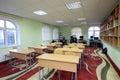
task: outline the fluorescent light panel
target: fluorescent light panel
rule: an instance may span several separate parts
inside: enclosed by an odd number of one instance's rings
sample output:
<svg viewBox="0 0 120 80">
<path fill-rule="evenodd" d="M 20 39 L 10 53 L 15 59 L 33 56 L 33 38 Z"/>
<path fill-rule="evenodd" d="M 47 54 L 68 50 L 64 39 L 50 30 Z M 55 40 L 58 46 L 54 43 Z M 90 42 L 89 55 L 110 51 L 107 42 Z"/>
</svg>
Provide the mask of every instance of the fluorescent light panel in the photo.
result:
<svg viewBox="0 0 120 80">
<path fill-rule="evenodd" d="M 67 25 L 69 24 L 65 24 L 63 25 Z"/>
<path fill-rule="evenodd" d="M 75 9 L 83 7 L 81 6 L 81 2 L 73 2 L 75 3 L 71 3 L 65 4 L 68 9 Z"/>
<path fill-rule="evenodd" d="M 59 23 L 63 23 L 65 21 L 59 20 L 55 22 Z"/>
<path fill-rule="evenodd" d="M 33 12 L 38 15 L 45 15 L 49 14 L 44 11 L 41 10 Z"/>
<path fill-rule="evenodd" d="M 85 22 L 81 22 L 81 24 L 87 24 L 87 22 L 83 21 Z"/>
<path fill-rule="evenodd" d="M 77 20 L 81 21 L 86 20 L 86 18 L 78 18 Z"/>
</svg>

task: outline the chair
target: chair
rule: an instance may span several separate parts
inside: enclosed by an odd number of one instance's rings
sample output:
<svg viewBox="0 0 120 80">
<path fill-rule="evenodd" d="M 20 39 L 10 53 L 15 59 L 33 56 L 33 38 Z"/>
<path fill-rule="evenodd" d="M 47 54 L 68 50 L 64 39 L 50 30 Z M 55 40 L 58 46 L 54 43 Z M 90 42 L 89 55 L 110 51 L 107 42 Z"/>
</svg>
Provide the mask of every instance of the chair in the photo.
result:
<svg viewBox="0 0 120 80">
<path fill-rule="evenodd" d="M 69 48 L 69 46 L 68 45 L 64 45 L 63 48 Z"/>
<path fill-rule="evenodd" d="M 46 53 L 53 53 L 54 49 L 54 48 L 49 46 L 46 51 L 48 52 Z"/>
<path fill-rule="evenodd" d="M 71 43 L 73 44 L 68 44 L 68 45 L 70 48 L 75 46 L 77 44 L 75 43 Z"/>
<path fill-rule="evenodd" d="M 54 52 L 54 54 L 59 54 L 63 55 L 63 50 L 61 49 L 55 49 Z"/>
<path fill-rule="evenodd" d="M 10 55 L 9 51 L 6 55 L 5 53 L 5 60 L 8 58 L 12 59 L 14 57 L 10 56 Z M 12 49 L 17 49 L 18 47 L 17 46 L 13 46 Z"/>
<path fill-rule="evenodd" d="M 56 43 L 55 47 L 57 48 L 61 48 L 62 44 L 61 42 L 56 42 Z"/>
<path fill-rule="evenodd" d="M 79 49 L 79 47 L 77 46 L 73 46 L 75 47 L 71 47 L 71 49 Z"/>
</svg>

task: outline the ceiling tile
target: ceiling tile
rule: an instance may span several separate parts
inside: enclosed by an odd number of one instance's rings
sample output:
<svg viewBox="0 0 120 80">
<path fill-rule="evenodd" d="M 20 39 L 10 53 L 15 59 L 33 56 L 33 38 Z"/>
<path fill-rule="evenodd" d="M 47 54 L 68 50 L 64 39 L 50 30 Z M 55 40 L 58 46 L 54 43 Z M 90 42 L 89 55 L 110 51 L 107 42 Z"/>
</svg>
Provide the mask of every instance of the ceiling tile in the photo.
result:
<svg viewBox="0 0 120 80">
<path fill-rule="evenodd" d="M 46 23 L 55 25 L 60 26 L 64 26 L 64 23 L 66 23 L 70 25 L 68 26 L 73 26 L 74 23 L 76 26 L 81 25 L 77 18 L 84 17 L 85 17 L 88 24 L 100 24 L 107 15 L 110 14 L 110 13 L 115 5 L 119 0 L 0 0 L 0 12 L 10 13 L 11 14 L 23 17 L 25 17 L 36 20 Z M 70 3 L 76 2 L 80 1 L 81 1 L 82 8 L 75 9 L 73 10 L 69 10 L 66 6 L 65 4 Z M 48 13 L 48 15 L 44 16 L 40 16 L 33 13 L 34 11 L 38 11 L 36 10 L 42 10 Z M 61 24 L 55 23 L 57 22 L 55 21 L 60 19 L 65 21 Z"/>
</svg>

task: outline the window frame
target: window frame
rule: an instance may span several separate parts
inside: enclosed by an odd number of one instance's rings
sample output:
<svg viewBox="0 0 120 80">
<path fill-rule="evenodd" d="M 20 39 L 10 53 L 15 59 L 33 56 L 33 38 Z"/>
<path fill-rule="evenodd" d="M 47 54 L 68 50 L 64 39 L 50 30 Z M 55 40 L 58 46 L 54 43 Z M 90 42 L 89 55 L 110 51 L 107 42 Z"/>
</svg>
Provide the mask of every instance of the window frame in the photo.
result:
<svg viewBox="0 0 120 80">
<path fill-rule="evenodd" d="M 53 31 L 53 38 L 51 39 L 55 40 L 58 40 L 59 38 L 59 32 L 58 28 L 54 28 Z M 56 34 L 56 32 L 57 32 L 57 33 Z"/>
<path fill-rule="evenodd" d="M 82 33 L 82 29 L 79 27 L 75 27 L 73 28 L 72 28 L 71 32 L 71 36 L 76 35 L 77 38 L 78 39 L 80 38 L 78 37 L 82 36 Z M 78 32 L 79 29 L 80 31 L 80 33 L 78 34 L 81 34 L 81 35 L 78 35 L 77 36 Z M 75 31 L 76 29 L 77 31 Z M 74 32 L 75 32 L 75 33 L 74 34 Z M 76 34 L 76 32 L 77 32 L 77 33 Z"/>
<path fill-rule="evenodd" d="M 49 26 L 47 25 L 43 25 L 42 30 L 42 41 L 44 42 L 52 40 L 51 39 L 51 30 Z M 49 35 L 48 34 L 47 32 L 46 34 L 46 31 L 47 30 L 49 30 L 49 31 L 47 31 L 48 32 L 49 32 L 49 34 Z M 49 37 L 45 38 L 46 36 L 49 36 Z M 45 29 L 47 29 L 45 30 L 44 29 Z"/>
<path fill-rule="evenodd" d="M 93 36 L 93 38 L 96 37 L 100 38 L 100 28 L 99 26 L 90 26 L 88 30 L 88 39 L 90 39 L 90 36 Z M 99 32 L 99 36 L 95 36 L 96 31 L 97 32 Z M 89 35 L 89 32 L 93 32 L 93 35 Z M 96 27 L 99 28 L 99 30 L 95 30 Z M 93 28 L 91 31 L 90 28 Z"/>
<path fill-rule="evenodd" d="M 3 20 L 4 22 L 4 27 L 0 27 L 0 30 L 3 30 L 4 35 L 3 33 L 4 39 L 4 44 L 2 45 L 0 45 L 1 48 L 8 47 L 16 46 L 20 45 L 20 34 L 19 27 L 16 21 L 15 21 L 11 19 L 5 18 L 1 18 L 0 16 L 0 20 Z M 7 31 L 9 30 L 15 30 L 16 31 L 15 35 L 16 34 L 15 44 L 10 45 L 12 44 L 9 45 L 8 42 Z M 7 21 L 11 22 L 15 27 L 16 28 L 7 28 L 6 24 L 8 23 L 6 23 Z"/>
</svg>

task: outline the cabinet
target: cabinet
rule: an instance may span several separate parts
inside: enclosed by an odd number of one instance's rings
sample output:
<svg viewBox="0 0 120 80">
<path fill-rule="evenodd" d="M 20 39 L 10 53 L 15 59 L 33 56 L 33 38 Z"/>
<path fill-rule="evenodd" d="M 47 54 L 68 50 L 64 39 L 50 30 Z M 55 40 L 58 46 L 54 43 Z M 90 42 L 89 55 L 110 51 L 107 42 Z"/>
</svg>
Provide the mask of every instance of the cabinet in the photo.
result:
<svg viewBox="0 0 120 80">
<path fill-rule="evenodd" d="M 110 14 L 104 21 L 101 25 L 101 29 L 100 33 L 101 39 L 111 44 L 112 45 L 120 48 L 120 4 L 118 4 L 113 10 Z"/>
</svg>

